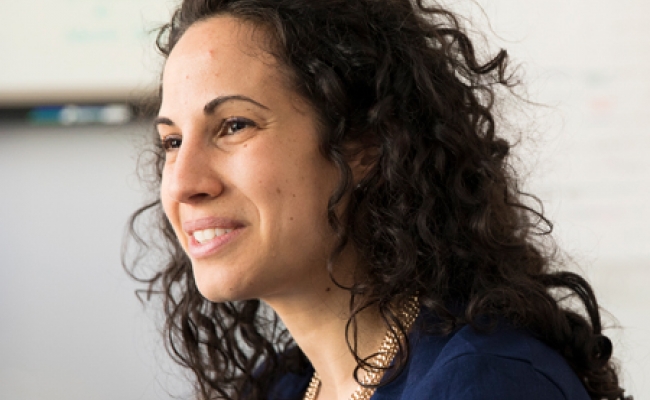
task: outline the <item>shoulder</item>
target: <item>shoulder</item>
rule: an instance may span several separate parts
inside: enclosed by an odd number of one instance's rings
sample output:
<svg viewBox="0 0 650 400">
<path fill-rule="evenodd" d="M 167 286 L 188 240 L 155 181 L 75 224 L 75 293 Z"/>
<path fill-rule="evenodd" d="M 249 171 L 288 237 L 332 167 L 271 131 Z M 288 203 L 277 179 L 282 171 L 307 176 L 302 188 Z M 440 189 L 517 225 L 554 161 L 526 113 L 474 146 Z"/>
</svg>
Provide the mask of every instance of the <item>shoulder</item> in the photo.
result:
<svg viewBox="0 0 650 400">
<path fill-rule="evenodd" d="M 421 399 L 462 400 L 523 399 L 538 400 L 589 400 L 589 396 L 578 378 L 559 354 L 538 340 L 524 332 L 507 327 L 500 327 L 490 334 L 480 333 L 469 327 L 464 327 L 453 334 L 445 337 L 420 334 L 412 335 L 412 347 L 411 358 L 403 374 L 390 384 L 378 390 L 373 400 L 402 399 L 417 400 Z"/>
<path fill-rule="evenodd" d="M 309 368 L 306 372 L 301 374 L 291 373 L 285 373 L 280 375 L 271 386 L 267 398 L 270 400 L 278 400 L 301 399 L 303 394 L 305 392 L 313 374 L 313 369 Z"/>
</svg>

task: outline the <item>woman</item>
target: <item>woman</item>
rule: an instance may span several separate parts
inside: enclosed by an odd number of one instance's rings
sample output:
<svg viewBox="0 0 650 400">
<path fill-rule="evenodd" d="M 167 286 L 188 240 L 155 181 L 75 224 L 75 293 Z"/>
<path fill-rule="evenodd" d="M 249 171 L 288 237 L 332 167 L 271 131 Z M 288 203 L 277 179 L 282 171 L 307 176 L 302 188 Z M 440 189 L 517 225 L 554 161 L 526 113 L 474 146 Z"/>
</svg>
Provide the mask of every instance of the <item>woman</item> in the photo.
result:
<svg viewBox="0 0 650 400">
<path fill-rule="evenodd" d="M 611 358 L 611 343 L 602 333 L 598 307 L 590 286 L 580 276 L 564 271 L 541 239 L 550 232 L 550 223 L 527 203 L 508 160 L 510 145 L 500 134 L 493 112 L 499 88 L 510 88 L 504 50 L 483 64 L 452 13 L 439 6 L 401 0 L 185 0 L 159 35 L 158 46 L 166 57 L 156 126 L 160 145 L 156 164 L 161 197 L 133 215 L 132 230 L 147 210 L 158 212 L 169 255 L 163 269 L 148 279 L 149 294 L 162 293 L 167 318 L 165 328 L 172 356 L 195 374 L 198 395 L 206 399 L 527 399 L 624 399 Z M 581 311 L 571 311 L 559 302 L 569 294 L 581 301 Z"/>
</svg>

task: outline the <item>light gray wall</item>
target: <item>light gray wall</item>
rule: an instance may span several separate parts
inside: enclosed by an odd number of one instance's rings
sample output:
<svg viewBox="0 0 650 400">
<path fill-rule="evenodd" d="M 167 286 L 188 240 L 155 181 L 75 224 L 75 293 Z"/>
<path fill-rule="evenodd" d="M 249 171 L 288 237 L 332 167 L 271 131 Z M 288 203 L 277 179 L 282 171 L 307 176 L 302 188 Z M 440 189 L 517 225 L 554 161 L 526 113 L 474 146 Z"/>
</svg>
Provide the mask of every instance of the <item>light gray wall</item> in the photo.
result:
<svg viewBox="0 0 650 400">
<path fill-rule="evenodd" d="M 126 221 L 130 213 L 144 201 L 135 173 L 135 160 L 143 129 L 138 126 L 119 127 L 33 128 L 0 126 L 0 301 L 0 400 L 70 400 L 159 399 L 172 398 L 167 393 L 183 394 L 174 372 L 169 376 L 170 365 L 162 351 L 160 340 L 155 330 L 155 313 L 145 311 L 134 295 L 137 285 L 126 277 L 120 263 L 120 246 Z"/>
</svg>

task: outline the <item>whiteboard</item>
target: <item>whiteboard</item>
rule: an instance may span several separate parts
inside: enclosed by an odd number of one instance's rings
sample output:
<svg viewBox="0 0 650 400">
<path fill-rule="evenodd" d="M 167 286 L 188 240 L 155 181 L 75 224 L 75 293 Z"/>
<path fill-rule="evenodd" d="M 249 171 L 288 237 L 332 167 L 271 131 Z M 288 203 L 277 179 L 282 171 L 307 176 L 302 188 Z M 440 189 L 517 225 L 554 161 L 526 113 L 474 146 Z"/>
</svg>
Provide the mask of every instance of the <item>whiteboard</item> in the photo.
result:
<svg viewBox="0 0 650 400">
<path fill-rule="evenodd" d="M 0 105 L 44 104 L 77 101 L 123 101 L 140 97 L 153 91 L 162 63 L 162 57 L 157 54 L 154 47 L 155 29 L 168 20 L 176 0 L 0 0 L 0 97 Z"/>
</svg>

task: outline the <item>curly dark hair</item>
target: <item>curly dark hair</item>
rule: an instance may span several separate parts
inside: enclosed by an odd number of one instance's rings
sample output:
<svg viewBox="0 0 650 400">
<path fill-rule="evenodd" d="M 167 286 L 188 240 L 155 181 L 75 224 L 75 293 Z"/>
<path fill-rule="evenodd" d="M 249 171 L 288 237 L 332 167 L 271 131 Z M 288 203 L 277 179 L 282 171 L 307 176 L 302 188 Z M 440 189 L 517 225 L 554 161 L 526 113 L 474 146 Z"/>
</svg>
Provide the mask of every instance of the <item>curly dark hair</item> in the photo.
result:
<svg viewBox="0 0 650 400">
<path fill-rule="evenodd" d="M 553 247 L 545 240 L 553 229 L 534 197 L 523 192 L 511 161 L 511 144 L 497 131 L 495 109 L 501 91 L 513 85 L 505 50 L 482 61 L 456 14 L 430 1 L 382 0 L 185 0 L 158 34 L 157 46 L 166 58 L 185 31 L 196 22 L 217 15 L 230 15 L 268 31 L 267 50 L 278 59 L 292 86 L 319 113 L 321 152 L 339 168 L 340 180 L 329 201 L 328 218 L 339 242 L 328 263 L 331 277 L 333 261 L 346 245 L 353 244 L 364 262 L 363 276 L 347 289 L 352 296 L 348 329 L 355 330 L 355 315 L 366 307 L 378 307 L 387 326 L 402 329 L 390 305 L 418 294 L 422 307 L 438 315 L 441 322 L 431 329 L 442 335 L 468 324 L 485 330 L 498 318 L 525 329 L 559 352 L 569 363 L 593 399 L 625 399 L 611 356 L 611 342 L 603 335 L 598 305 L 591 287 L 581 276 L 565 271 Z M 146 250 L 148 243 L 136 232 L 148 213 L 153 212 L 165 243 L 165 267 L 146 278 L 148 295 L 161 294 L 164 304 L 167 346 L 175 360 L 196 374 L 197 391 L 204 399 L 264 399 L 274 378 L 285 371 L 301 371 L 308 367 L 307 360 L 275 313 L 258 300 L 213 303 L 201 297 L 193 278 L 190 261 L 181 248 L 158 199 L 135 212 L 130 221 L 130 234 Z M 350 165 L 351 149 L 370 150 L 372 169 L 354 189 Z M 160 182 L 165 153 L 158 147 L 153 164 L 156 183 Z M 400 373 L 409 357 L 407 343 L 389 374 L 394 377 Z M 562 299 L 569 295 L 579 300 L 580 308 L 566 306 Z M 352 341 L 348 344 L 360 367 L 364 365 Z M 135 278 L 138 260 L 124 264 Z M 336 213 L 344 200 L 345 212 Z"/>
</svg>

